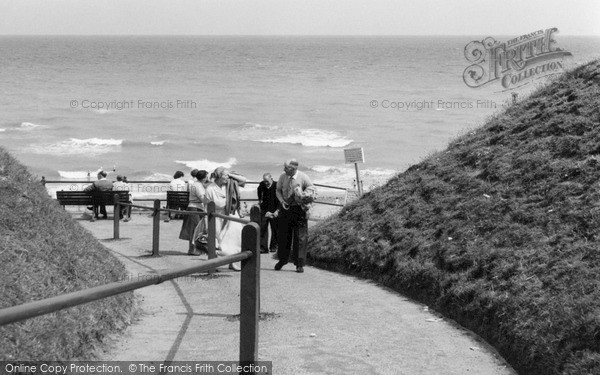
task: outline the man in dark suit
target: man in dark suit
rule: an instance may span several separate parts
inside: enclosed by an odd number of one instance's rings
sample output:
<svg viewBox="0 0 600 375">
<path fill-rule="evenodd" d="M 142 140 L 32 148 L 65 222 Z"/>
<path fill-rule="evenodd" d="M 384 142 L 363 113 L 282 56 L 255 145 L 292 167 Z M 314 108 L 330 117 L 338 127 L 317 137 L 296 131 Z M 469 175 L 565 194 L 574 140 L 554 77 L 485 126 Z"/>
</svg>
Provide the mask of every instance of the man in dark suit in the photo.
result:
<svg viewBox="0 0 600 375">
<path fill-rule="evenodd" d="M 277 198 L 280 204 L 278 236 L 279 241 L 278 248 L 278 254 L 279 260 L 274 269 L 278 271 L 290 260 L 290 249 L 291 251 L 291 258 L 296 266 L 296 272 L 300 273 L 304 272 L 304 266 L 306 261 L 308 238 L 308 217 L 310 209 L 317 193 L 316 188 L 307 175 L 297 169 L 299 165 L 297 159 L 290 159 L 284 163 L 284 173 L 282 173 L 277 183 L 276 192 Z"/>
<path fill-rule="evenodd" d="M 278 231 L 277 226 L 277 218 L 273 216 L 277 208 L 278 202 L 276 194 L 276 189 L 277 183 L 273 179 L 270 173 L 265 173 L 263 179 L 258 186 L 257 191 L 261 213 L 261 219 L 260 223 L 261 235 L 260 245 L 261 249 L 261 253 L 276 252 L 278 247 L 278 242 L 277 235 Z M 268 229 L 269 225 L 271 229 L 271 239 L 269 243 L 268 239 Z"/>
<path fill-rule="evenodd" d="M 111 191 L 113 187 L 113 183 L 106 179 L 107 175 L 106 171 L 100 171 L 97 176 L 98 180 L 93 183 L 85 188 L 84 191 L 94 195 L 96 192 Z M 104 204 L 99 204 L 94 200 L 93 206 L 94 218 L 98 220 L 98 208 L 103 216 L 103 219 L 107 219 L 107 215 L 106 208 Z"/>
</svg>

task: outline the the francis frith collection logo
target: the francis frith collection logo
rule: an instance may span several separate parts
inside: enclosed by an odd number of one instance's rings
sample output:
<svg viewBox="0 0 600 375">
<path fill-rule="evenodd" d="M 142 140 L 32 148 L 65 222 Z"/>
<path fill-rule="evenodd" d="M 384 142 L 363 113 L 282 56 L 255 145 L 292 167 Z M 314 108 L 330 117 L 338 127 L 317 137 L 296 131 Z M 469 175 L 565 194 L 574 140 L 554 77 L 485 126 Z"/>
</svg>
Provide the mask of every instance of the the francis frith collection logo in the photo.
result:
<svg viewBox="0 0 600 375">
<path fill-rule="evenodd" d="M 486 38 L 481 41 L 472 41 L 465 47 L 464 54 L 466 59 L 473 64 L 466 68 L 463 74 L 463 80 L 469 87 L 476 88 L 498 81 L 504 89 L 512 89 L 523 85 L 535 79 L 558 73 L 564 70 L 562 58 L 572 55 L 569 52 L 557 47 L 554 34 L 558 32 L 558 28 L 550 28 L 545 30 L 538 30 L 501 43 L 490 37 Z"/>
</svg>

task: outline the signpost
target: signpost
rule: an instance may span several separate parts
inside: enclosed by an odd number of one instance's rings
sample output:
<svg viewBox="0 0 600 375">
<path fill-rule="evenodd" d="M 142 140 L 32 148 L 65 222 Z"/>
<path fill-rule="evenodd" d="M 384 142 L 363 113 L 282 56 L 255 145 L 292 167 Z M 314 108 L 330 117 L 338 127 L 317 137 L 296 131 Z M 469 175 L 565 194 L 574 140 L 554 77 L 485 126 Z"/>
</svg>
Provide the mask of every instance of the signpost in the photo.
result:
<svg viewBox="0 0 600 375">
<path fill-rule="evenodd" d="M 362 196 L 363 193 L 362 184 L 359 173 L 358 163 L 364 163 L 364 157 L 363 148 L 355 148 L 351 149 L 344 149 L 345 161 L 346 164 L 354 163 L 355 167 L 356 175 L 356 180 L 358 191 L 359 196 Z"/>
</svg>

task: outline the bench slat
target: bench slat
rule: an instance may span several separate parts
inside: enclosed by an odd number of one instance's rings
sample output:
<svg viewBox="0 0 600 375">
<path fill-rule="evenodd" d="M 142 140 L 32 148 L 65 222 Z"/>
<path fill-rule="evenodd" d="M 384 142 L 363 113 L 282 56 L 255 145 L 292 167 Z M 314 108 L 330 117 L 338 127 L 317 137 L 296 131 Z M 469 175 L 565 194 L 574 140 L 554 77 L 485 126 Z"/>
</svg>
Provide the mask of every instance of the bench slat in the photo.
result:
<svg viewBox="0 0 600 375">
<path fill-rule="evenodd" d="M 94 192 L 93 194 L 82 191 L 57 191 L 56 194 L 59 204 L 63 206 L 70 205 L 92 205 L 95 201 L 97 204 L 114 205 L 114 195 L 119 194 L 119 201 L 126 202 L 129 200 L 129 191 L 114 191 Z"/>
<path fill-rule="evenodd" d="M 189 203 L 189 192 L 167 191 L 167 208 L 174 209 L 181 209 L 185 210 Z"/>
</svg>

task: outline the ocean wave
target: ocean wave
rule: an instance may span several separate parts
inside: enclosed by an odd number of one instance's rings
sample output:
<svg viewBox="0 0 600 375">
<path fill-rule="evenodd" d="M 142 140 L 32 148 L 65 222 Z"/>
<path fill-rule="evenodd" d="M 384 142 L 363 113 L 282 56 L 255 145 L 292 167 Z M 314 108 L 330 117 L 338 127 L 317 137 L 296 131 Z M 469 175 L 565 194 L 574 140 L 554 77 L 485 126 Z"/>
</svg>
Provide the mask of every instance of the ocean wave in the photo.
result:
<svg viewBox="0 0 600 375">
<path fill-rule="evenodd" d="M 232 157 L 225 162 L 217 162 L 206 159 L 199 160 L 193 161 L 181 161 L 177 160 L 174 162 L 185 165 L 187 168 L 205 170 L 211 172 L 218 167 L 222 166 L 226 168 L 230 168 L 237 163 L 237 159 Z"/>
<path fill-rule="evenodd" d="M 23 122 L 18 126 L 16 126 L 9 130 L 24 131 L 31 131 L 35 129 L 47 128 L 49 126 L 45 125 L 37 124 L 29 122 Z"/>
<path fill-rule="evenodd" d="M 89 146 L 98 146 L 102 147 L 107 146 L 118 146 L 122 144 L 124 140 L 116 139 L 111 139 L 93 138 L 83 139 L 71 138 L 67 141 L 73 144 Z"/>
<path fill-rule="evenodd" d="M 316 165 L 317 166 L 312 166 L 310 169 L 313 171 L 320 173 L 332 173 L 339 174 L 346 173 L 341 169 L 337 167 L 330 166 Z"/>
<path fill-rule="evenodd" d="M 172 175 L 170 175 L 163 173 L 154 172 L 149 176 L 144 177 L 143 180 L 146 181 L 169 181 L 173 179 Z"/>
<path fill-rule="evenodd" d="M 99 169 L 87 171 L 64 171 L 58 170 L 58 172 L 61 178 L 66 179 L 87 179 L 91 177 L 94 179 L 96 178 L 98 172 L 102 170 L 102 168 L 99 168 Z"/>
<path fill-rule="evenodd" d="M 36 146 L 33 150 L 37 153 L 63 154 L 67 155 L 78 154 L 96 154 L 110 152 L 121 146 L 124 141 L 117 139 L 110 139 L 94 138 L 84 139 L 70 138 L 61 142 L 41 147 Z"/>
<path fill-rule="evenodd" d="M 246 122 L 244 128 L 247 130 L 255 129 L 256 130 L 275 130 L 279 129 L 279 127 L 274 125 L 263 125 L 258 123 Z"/>
<path fill-rule="evenodd" d="M 298 131 L 288 133 L 284 135 L 272 137 L 260 140 L 261 142 L 268 143 L 276 143 L 299 144 L 308 147 L 329 147 L 338 148 L 347 146 L 354 141 L 345 137 L 335 132 L 316 129 L 303 129 Z"/>
<path fill-rule="evenodd" d="M 140 140 L 138 139 L 134 140 L 126 139 L 122 141 L 121 146 L 128 148 L 137 147 L 159 146 L 163 146 L 166 142 L 167 141 L 156 141 Z"/>
<path fill-rule="evenodd" d="M 345 187 L 352 189 L 356 189 L 356 173 L 354 167 L 336 166 L 330 166 L 316 165 L 309 168 L 313 173 L 311 178 L 314 182 L 326 185 Z M 370 190 L 385 183 L 391 178 L 399 172 L 395 170 L 380 168 L 374 168 L 372 169 L 364 169 L 359 171 L 360 178 L 363 182 L 363 187 L 365 191 Z"/>
<path fill-rule="evenodd" d="M 28 122 L 23 122 L 22 124 L 21 122 L 20 128 L 25 129 L 31 129 L 43 127 L 47 127 L 44 125 L 36 124 Z"/>
<path fill-rule="evenodd" d="M 335 148 L 344 147 L 352 143 L 354 141 L 346 137 L 337 132 L 313 128 L 305 129 L 271 125 L 265 125 L 257 123 L 247 122 L 238 131 L 238 136 L 243 139 L 267 143 L 297 144 L 307 147 L 331 147 Z"/>
</svg>

